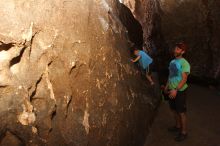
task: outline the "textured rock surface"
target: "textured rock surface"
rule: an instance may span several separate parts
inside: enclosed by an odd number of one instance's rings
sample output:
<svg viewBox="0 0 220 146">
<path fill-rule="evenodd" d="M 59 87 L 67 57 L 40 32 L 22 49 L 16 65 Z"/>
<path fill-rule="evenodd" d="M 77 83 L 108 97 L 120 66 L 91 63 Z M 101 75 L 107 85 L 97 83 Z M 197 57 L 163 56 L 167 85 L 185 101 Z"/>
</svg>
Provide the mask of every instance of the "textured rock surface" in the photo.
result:
<svg viewBox="0 0 220 146">
<path fill-rule="evenodd" d="M 155 44 L 154 43 L 152 38 L 153 32 L 153 30 L 156 24 L 154 23 L 158 21 L 154 20 L 157 19 L 156 14 L 157 16 L 158 8 L 159 4 L 157 0 L 123 0 L 123 3 L 131 10 L 135 17 L 140 23 L 142 25 L 143 31 L 143 42 L 146 46 L 146 49 L 154 47 Z"/>
<path fill-rule="evenodd" d="M 130 9 L 135 17 L 140 23 L 143 29 L 143 44 L 142 42 L 143 49 L 147 50 L 149 55 L 154 58 L 154 64 L 152 70 L 158 72 L 160 77 L 160 79 L 163 83 L 161 76 L 165 76 L 166 79 L 168 75 L 164 75 L 164 70 L 167 70 L 168 62 L 169 58 L 170 60 L 170 55 L 168 51 L 163 48 L 166 48 L 164 39 L 162 34 L 161 25 L 161 13 L 160 4 L 158 0 L 123 0 L 122 2 Z"/>
<path fill-rule="evenodd" d="M 166 69 L 168 65 L 168 62 L 171 58 L 169 51 L 173 48 L 173 46 L 176 42 L 183 41 L 187 42 L 189 44 L 190 50 L 188 53 L 187 57 L 191 64 L 192 68 L 192 75 L 201 79 L 206 82 L 210 82 L 210 79 L 219 80 L 220 82 L 220 62 L 219 58 L 220 52 L 219 33 L 220 27 L 219 22 L 220 24 L 220 8 L 220 2 L 216 0 L 209 1 L 207 0 L 123 0 L 123 3 L 129 7 L 132 11 L 135 16 L 139 21 L 143 27 L 144 39 L 145 44 L 152 49 L 157 49 L 154 55 L 157 64 L 157 68 L 161 71 Z M 156 50 L 150 50 L 153 52 Z"/>
<path fill-rule="evenodd" d="M 104 146 L 141 145 L 144 141 L 157 99 L 152 97 L 149 88 L 138 72 L 134 65 L 130 63 L 130 53 L 128 49 L 127 34 L 119 19 L 120 6 L 116 0 L 46 0 L 40 0 L 36 1 L 30 0 L 1 0 L 0 3 L 0 145 L 49 145 L 53 146 L 60 145 L 83 146 Z"/>
<path fill-rule="evenodd" d="M 132 45 L 136 45 L 135 46 L 142 49 L 143 43 L 143 32 L 141 24 L 137 20 L 133 15 L 130 9 L 125 5 L 121 3 L 120 6 L 120 12 L 119 17 L 122 23 L 126 28 L 128 33 L 129 40 L 131 41 Z"/>
<path fill-rule="evenodd" d="M 210 78 L 215 79 L 220 79 L 220 61 L 219 57 L 220 53 L 220 40 L 219 42 L 220 34 L 220 8 L 219 10 L 220 5 L 220 1 L 196 0 L 160 0 L 161 12 L 161 22 L 162 34 L 164 37 L 166 44 L 171 48 L 177 42 L 181 40 L 185 40 L 189 45 L 190 49 L 187 57 L 190 62 L 192 66 L 192 73 L 194 76 Z"/>
</svg>

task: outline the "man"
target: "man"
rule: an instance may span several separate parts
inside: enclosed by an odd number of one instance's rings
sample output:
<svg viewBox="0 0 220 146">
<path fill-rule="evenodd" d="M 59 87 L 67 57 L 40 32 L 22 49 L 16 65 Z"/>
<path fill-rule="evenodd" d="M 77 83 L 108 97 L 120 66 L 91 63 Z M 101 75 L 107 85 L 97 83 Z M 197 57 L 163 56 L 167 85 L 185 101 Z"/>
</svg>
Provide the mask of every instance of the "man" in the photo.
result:
<svg viewBox="0 0 220 146">
<path fill-rule="evenodd" d="M 167 84 L 165 88 L 165 94 L 166 92 L 169 96 L 169 104 L 172 111 L 173 111 L 176 122 L 175 126 L 168 129 L 169 131 L 174 132 L 178 132 L 178 134 L 175 138 L 176 141 L 182 141 L 186 139 L 187 137 L 187 130 L 186 103 L 186 90 L 188 86 L 186 82 L 187 82 L 188 75 L 190 74 L 190 66 L 186 59 L 182 57 L 185 52 L 186 52 L 187 48 L 186 44 L 182 43 L 178 43 L 175 47 L 174 52 L 175 59 L 174 59 L 170 62 L 169 69 L 169 75 Z"/>
<path fill-rule="evenodd" d="M 134 51 L 134 53 L 137 57 L 135 59 L 131 59 L 132 62 L 134 63 L 138 61 L 139 61 L 140 66 L 142 71 L 143 71 L 151 85 L 154 85 L 154 81 L 153 81 L 151 76 L 150 65 L 153 61 L 152 58 L 143 51 L 141 50 L 139 50 L 135 48 Z"/>
</svg>

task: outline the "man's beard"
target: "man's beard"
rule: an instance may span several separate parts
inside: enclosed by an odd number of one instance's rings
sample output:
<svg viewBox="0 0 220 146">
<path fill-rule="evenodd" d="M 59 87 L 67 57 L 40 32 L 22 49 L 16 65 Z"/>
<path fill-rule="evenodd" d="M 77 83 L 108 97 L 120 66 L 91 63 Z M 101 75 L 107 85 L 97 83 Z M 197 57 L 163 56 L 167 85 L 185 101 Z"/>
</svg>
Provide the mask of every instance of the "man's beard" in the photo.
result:
<svg viewBox="0 0 220 146">
<path fill-rule="evenodd" d="M 174 53 L 175 58 L 176 57 L 178 57 L 182 56 L 182 53 Z"/>
</svg>

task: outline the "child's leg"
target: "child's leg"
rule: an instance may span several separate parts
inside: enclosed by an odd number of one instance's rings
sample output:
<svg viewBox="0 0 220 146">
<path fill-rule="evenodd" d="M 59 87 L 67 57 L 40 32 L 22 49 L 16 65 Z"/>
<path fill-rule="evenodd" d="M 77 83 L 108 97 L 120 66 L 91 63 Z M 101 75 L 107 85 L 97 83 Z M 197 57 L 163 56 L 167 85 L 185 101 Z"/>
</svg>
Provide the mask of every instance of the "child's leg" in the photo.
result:
<svg viewBox="0 0 220 146">
<path fill-rule="evenodd" d="M 146 72 L 146 76 L 151 85 L 154 85 L 154 82 L 151 75 L 150 68 L 148 65 Z"/>
<path fill-rule="evenodd" d="M 152 85 L 154 85 L 154 81 L 152 79 L 151 75 L 149 75 L 147 74 L 146 76 L 149 81 L 151 84 Z"/>
</svg>

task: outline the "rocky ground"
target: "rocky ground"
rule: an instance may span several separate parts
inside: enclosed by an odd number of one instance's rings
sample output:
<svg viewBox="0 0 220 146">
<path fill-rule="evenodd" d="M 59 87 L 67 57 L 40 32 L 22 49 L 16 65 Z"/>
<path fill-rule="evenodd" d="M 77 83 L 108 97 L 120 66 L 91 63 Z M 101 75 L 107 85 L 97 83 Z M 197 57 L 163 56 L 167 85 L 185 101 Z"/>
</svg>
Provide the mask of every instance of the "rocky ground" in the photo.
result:
<svg viewBox="0 0 220 146">
<path fill-rule="evenodd" d="M 172 126 L 174 122 L 172 118 L 172 114 L 170 113 L 169 108 L 167 102 L 162 102 L 160 107 L 158 111 L 158 114 L 152 126 L 151 132 L 146 142 L 145 146 L 179 146 L 220 146 L 220 118 L 219 114 L 220 96 L 219 92 L 214 89 L 200 86 L 196 85 L 190 85 L 188 92 L 188 123 L 189 135 L 187 140 L 183 142 L 179 143 L 174 141 L 174 136 L 167 131 L 167 127 Z"/>
</svg>

